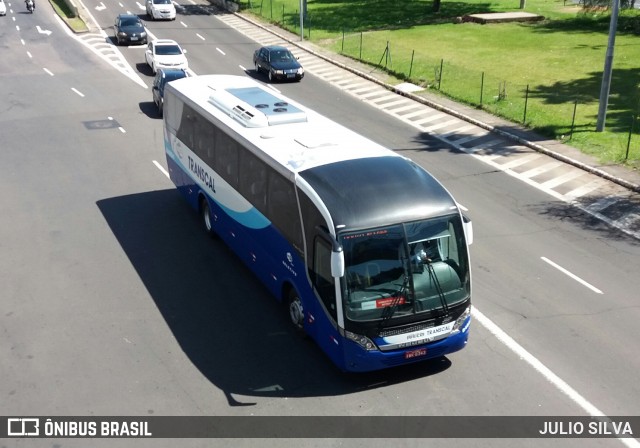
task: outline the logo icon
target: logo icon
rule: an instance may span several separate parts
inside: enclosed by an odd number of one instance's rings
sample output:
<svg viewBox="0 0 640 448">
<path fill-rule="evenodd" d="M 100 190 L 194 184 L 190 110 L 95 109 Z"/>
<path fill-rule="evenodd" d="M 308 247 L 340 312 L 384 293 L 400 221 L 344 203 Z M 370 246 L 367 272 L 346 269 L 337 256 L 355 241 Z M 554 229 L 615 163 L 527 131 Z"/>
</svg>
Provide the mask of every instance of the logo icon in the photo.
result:
<svg viewBox="0 0 640 448">
<path fill-rule="evenodd" d="M 8 421 L 7 436 L 39 436 L 39 418 L 9 418 Z"/>
</svg>

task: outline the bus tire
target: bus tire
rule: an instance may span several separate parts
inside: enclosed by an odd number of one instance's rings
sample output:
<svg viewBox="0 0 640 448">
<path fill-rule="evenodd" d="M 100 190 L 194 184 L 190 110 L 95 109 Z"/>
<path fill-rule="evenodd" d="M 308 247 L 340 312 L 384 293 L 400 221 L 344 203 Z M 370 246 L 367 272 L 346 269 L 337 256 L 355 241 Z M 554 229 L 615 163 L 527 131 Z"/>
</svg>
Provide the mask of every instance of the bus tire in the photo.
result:
<svg viewBox="0 0 640 448">
<path fill-rule="evenodd" d="M 287 302 L 287 311 L 290 321 L 297 333 L 301 336 L 306 336 L 304 328 L 304 311 L 302 303 L 298 294 L 295 289 L 296 288 L 291 288 L 288 293 Z"/>
<path fill-rule="evenodd" d="M 213 222 L 209 205 L 207 199 L 203 197 L 200 201 L 200 206 L 201 216 L 203 224 L 205 231 L 210 237 L 214 237 L 216 234 L 213 228 Z"/>
</svg>

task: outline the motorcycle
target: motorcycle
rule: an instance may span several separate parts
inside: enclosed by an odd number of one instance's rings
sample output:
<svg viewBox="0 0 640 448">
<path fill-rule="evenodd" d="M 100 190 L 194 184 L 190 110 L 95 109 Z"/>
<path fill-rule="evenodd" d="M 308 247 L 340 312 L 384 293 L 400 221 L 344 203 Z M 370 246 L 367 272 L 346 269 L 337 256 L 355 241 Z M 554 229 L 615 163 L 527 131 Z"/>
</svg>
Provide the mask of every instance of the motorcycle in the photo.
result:
<svg viewBox="0 0 640 448">
<path fill-rule="evenodd" d="M 33 13 L 35 9 L 35 5 L 33 1 L 34 0 L 29 0 L 26 2 L 27 10 L 31 13 Z"/>
</svg>

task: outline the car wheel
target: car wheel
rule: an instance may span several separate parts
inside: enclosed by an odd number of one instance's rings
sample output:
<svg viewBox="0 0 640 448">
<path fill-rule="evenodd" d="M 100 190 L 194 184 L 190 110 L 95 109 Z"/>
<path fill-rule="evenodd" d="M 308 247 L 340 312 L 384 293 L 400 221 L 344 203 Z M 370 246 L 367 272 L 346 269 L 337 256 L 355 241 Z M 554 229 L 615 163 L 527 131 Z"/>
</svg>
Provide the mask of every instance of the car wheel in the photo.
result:
<svg viewBox="0 0 640 448">
<path fill-rule="evenodd" d="M 272 82 L 274 81 L 274 77 L 272 72 L 273 71 L 269 70 L 268 77 L 269 81 Z"/>
<path fill-rule="evenodd" d="M 258 65 L 257 61 L 254 61 L 254 64 L 256 73 L 260 74 L 261 70 L 260 69 L 259 63 Z"/>
<path fill-rule="evenodd" d="M 159 115 L 162 116 L 163 114 L 163 101 L 161 98 L 158 103 L 158 105 Z"/>
<path fill-rule="evenodd" d="M 155 69 L 155 64 L 151 64 L 152 73 L 155 75 L 157 72 L 156 67 Z"/>
</svg>

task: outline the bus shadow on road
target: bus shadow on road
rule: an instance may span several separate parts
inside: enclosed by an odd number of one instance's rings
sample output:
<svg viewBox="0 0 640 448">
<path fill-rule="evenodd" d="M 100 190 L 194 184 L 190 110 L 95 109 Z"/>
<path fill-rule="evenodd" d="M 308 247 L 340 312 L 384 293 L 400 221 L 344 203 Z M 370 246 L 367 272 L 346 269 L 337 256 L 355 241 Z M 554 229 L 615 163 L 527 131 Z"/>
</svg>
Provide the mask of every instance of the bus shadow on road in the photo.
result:
<svg viewBox="0 0 640 448">
<path fill-rule="evenodd" d="M 452 364 L 446 357 L 390 370 L 363 374 L 347 374 L 340 372 L 311 340 L 300 338 L 290 325 L 283 306 L 269 293 L 235 254 L 220 240 L 206 237 L 197 215 L 174 188 L 111 198 L 98 201 L 97 205 L 117 240 L 164 318 L 164 322 L 149 325 L 167 325 L 180 347 L 197 369 L 227 396 L 230 406 L 253 405 L 246 396 L 298 397 L 343 395 L 413 380 L 443 372 Z"/>
</svg>

